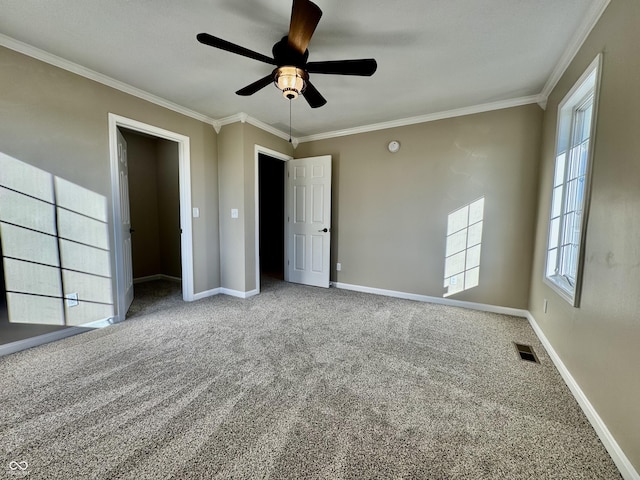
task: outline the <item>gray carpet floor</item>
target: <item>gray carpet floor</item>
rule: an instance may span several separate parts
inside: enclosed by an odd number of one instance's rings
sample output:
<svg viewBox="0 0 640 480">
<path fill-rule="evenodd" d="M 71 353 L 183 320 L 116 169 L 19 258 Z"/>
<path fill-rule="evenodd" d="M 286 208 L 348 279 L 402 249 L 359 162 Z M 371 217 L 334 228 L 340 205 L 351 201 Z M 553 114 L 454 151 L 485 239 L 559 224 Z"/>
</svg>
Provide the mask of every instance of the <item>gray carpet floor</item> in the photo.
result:
<svg viewBox="0 0 640 480">
<path fill-rule="evenodd" d="M 618 471 L 525 319 L 345 291 L 271 282 L 263 285 L 263 294 L 246 300 L 221 295 L 188 304 L 173 300 L 170 307 L 146 314 L 141 313 L 122 323 L 0 358 L 0 445 L 3 465 L 9 474 L 46 479 L 173 479 L 259 478 L 282 479 L 620 479 Z M 533 345 L 541 364 L 520 361 L 512 341 Z M 28 469 L 18 471 L 11 462 L 26 462 Z"/>
<path fill-rule="evenodd" d="M 178 306 L 183 303 L 182 296 L 182 286 L 180 282 L 161 279 L 134 284 L 134 299 L 127 313 L 126 318 L 128 319 L 139 316 L 152 314 L 152 313 Z"/>
</svg>

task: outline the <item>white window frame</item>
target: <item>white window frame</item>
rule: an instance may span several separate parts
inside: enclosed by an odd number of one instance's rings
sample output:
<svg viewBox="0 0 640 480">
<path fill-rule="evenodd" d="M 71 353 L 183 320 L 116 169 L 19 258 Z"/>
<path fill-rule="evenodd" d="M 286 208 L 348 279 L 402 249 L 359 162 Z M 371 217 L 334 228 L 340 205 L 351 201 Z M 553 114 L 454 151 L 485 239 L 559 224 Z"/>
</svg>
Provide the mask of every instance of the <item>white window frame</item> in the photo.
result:
<svg viewBox="0 0 640 480">
<path fill-rule="evenodd" d="M 603 54 L 599 54 L 589 66 L 558 106 L 558 114 L 556 136 L 555 165 L 551 189 L 551 205 L 550 205 L 544 280 L 554 291 L 574 307 L 579 307 L 584 259 L 584 251 L 591 185 L 591 175 L 596 132 L 598 98 Z M 586 165 L 581 173 L 569 172 L 574 156 L 587 140 Z M 585 105 L 591 105 L 590 130 L 588 140 L 575 137 L 581 132 L 583 125 L 581 116 L 586 109 Z M 567 212 L 578 212 L 579 219 L 570 225 L 574 232 L 569 231 Z M 564 255 L 570 246 L 573 250 L 574 254 Z M 582 197 L 577 193 L 582 182 Z"/>
</svg>

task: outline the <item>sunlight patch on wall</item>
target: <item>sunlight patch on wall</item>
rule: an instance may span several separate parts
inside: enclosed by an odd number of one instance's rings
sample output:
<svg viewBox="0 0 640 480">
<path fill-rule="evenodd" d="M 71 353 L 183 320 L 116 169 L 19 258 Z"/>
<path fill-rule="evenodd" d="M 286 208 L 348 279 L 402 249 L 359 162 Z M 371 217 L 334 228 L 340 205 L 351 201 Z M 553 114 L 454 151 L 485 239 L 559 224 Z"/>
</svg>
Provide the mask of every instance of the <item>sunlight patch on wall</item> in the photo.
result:
<svg viewBox="0 0 640 480">
<path fill-rule="evenodd" d="M 10 323 L 62 325 L 79 325 L 113 317 L 113 300 L 107 215 L 107 202 L 105 197 L 6 155 L 0 152 L 0 231 L 9 318 Z M 77 296 L 77 302 L 64 301 L 68 295 Z"/>
<path fill-rule="evenodd" d="M 448 215 L 444 275 L 444 286 L 447 290 L 443 296 L 447 297 L 479 285 L 480 260 L 484 207 L 484 197 L 477 200 L 458 209 Z"/>
</svg>

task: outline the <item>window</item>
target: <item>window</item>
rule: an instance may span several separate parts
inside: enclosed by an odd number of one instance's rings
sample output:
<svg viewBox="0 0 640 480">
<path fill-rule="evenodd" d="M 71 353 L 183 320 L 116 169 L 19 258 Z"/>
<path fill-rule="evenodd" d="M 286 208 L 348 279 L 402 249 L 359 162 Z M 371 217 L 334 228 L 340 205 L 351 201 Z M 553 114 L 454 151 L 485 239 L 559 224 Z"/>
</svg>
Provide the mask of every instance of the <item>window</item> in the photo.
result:
<svg viewBox="0 0 640 480">
<path fill-rule="evenodd" d="M 483 197 L 449 214 L 447 230 L 445 260 L 444 286 L 448 291 L 442 296 L 446 297 L 469 289 L 479 285 L 480 258 L 484 208 L 484 197 Z"/>
<path fill-rule="evenodd" d="M 559 105 L 555 167 L 553 181 L 545 276 L 547 283 L 561 296 L 574 306 L 578 306 L 581 278 L 584 237 L 590 180 L 590 169 L 596 120 L 597 90 L 601 59 L 599 55 Z"/>
</svg>

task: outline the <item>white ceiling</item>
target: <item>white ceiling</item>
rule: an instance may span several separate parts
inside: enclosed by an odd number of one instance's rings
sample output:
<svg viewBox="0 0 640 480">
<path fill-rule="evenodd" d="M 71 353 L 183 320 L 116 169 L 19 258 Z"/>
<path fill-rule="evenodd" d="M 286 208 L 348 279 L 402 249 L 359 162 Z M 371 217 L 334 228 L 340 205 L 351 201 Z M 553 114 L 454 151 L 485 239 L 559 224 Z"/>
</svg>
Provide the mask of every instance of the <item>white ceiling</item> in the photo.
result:
<svg viewBox="0 0 640 480">
<path fill-rule="evenodd" d="M 539 95 L 564 55 L 588 25 L 602 0 L 314 0 L 324 13 L 309 46 L 309 61 L 375 57 L 379 70 L 371 77 L 312 75 L 311 81 L 329 102 L 321 108 L 311 109 L 302 98 L 293 102 L 293 134 L 299 137 L 484 104 Z M 271 72 L 272 66 L 197 43 L 195 35 L 203 31 L 270 56 L 272 45 L 287 34 L 292 0 L 0 0 L 0 33 L 5 34 L 4 45 L 12 38 L 216 120 L 243 112 L 282 131 L 289 131 L 289 104 L 275 87 L 268 87 L 249 97 L 236 96 L 234 92 Z"/>
</svg>

